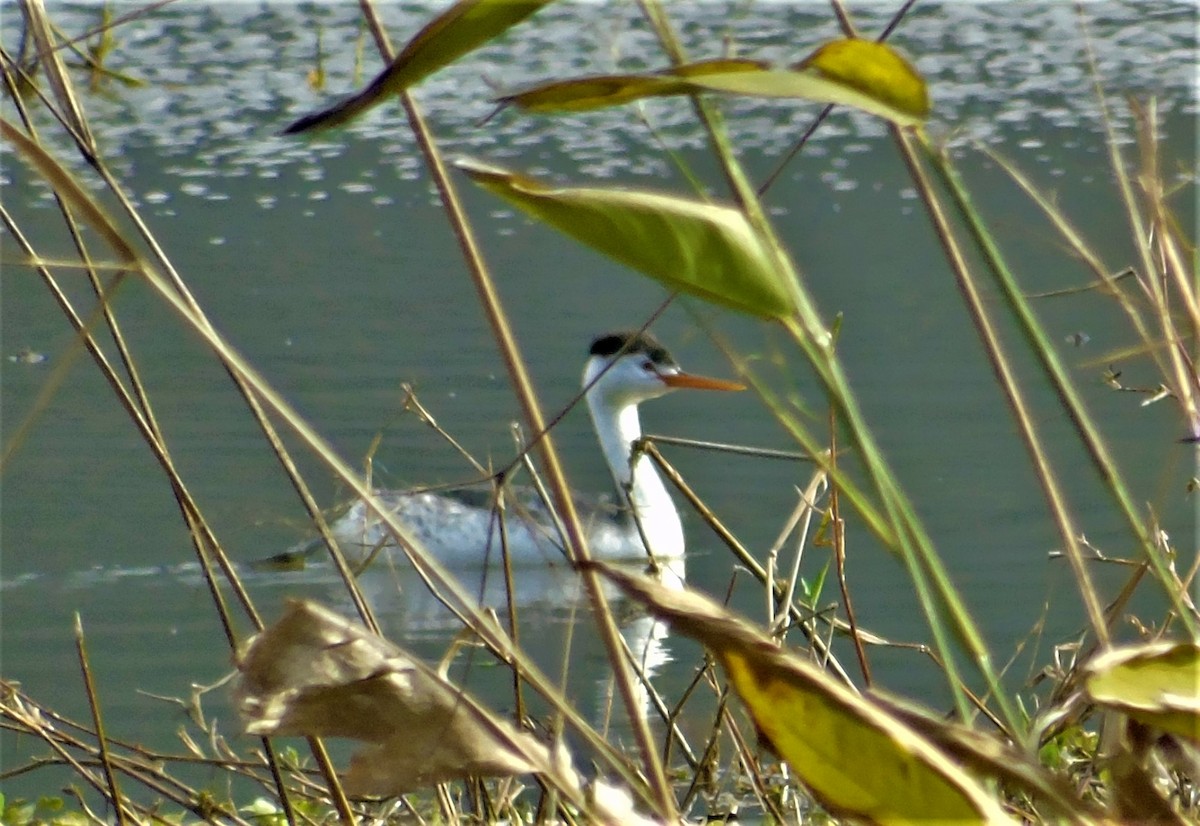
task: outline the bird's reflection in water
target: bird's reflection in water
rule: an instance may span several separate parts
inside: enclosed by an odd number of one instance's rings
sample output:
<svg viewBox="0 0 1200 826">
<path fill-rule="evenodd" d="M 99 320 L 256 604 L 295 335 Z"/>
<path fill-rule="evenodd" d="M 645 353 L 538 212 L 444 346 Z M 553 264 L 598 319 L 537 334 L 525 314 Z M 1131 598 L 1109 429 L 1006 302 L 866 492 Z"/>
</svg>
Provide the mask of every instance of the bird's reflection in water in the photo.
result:
<svg viewBox="0 0 1200 826">
<path fill-rule="evenodd" d="M 517 567 L 512 570 L 512 589 L 519 645 L 548 676 L 563 673 L 563 657 L 567 657 L 569 692 L 595 693 L 593 722 L 602 723 L 613 713 L 622 714 L 613 683 L 613 670 L 594 631 L 588 598 L 581 576 L 564 564 Z M 433 594 L 407 561 L 397 563 L 382 559 L 360 575 L 358 582 L 386 637 L 431 661 L 440 660 L 463 627 L 461 619 Z M 666 626 L 604 582 L 604 592 L 637 671 L 650 681 L 672 660 L 670 638 Z M 504 627 L 509 627 L 509 592 L 502 567 L 451 569 L 465 592 L 475 596 L 477 606 L 494 611 Z M 684 558 L 660 560 L 652 573 L 645 562 L 609 563 L 626 571 L 653 576 L 668 587 L 683 588 L 686 572 Z M 471 690 L 487 698 L 511 697 L 511 681 L 472 677 L 472 665 L 481 662 L 473 651 L 459 652 L 463 667 L 459 672 Z M 333 607 L 351 616 L 354 609 L 342 586 L 332 588 Z M 637 677 L 637 695 L 644 715 L 650 713 L 650 694 Z"/>
</svg>

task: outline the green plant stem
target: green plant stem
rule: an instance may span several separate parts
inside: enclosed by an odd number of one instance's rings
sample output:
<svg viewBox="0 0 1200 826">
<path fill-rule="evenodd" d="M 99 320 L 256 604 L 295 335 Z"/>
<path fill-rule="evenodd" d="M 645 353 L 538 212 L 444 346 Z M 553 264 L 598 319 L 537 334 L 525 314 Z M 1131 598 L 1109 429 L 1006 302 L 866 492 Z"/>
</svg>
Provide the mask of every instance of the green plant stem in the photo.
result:
<svg viewBox="0 0 1200 826">
<path fill-rule="evenodd" d="M 977 332 L 983 342 L 985 354 L 1008 403 L 1054 519 L 1085 608 L 1093 632 L 1102 645 L 1108 645 L 1109 635 L 1102 605 L 1091 578 L 1079 540 L 1080 533 L 1068 509 L 1065 495 L 1052 468 L 1028 406 L 973 277 L 947 218 L 907 136 L 899 133 L 897 139 L 910 174 L 926 207 Z"/>
<path fill-rule="evenodd" d="M 1150 528 L 1139 515 L 1117 466 L 1051 342 L 1035 316 L 994 240 L 974 206 L 960 177 L 944 152 L 936 152 L 926 143 L 928 155 L 983 255 L 1009 308 L 1016 318 L 1036 357 L 1101 479 L 1111 493 L 1158 580 L 1188 633 L 1194 639 L 1198 633 L 1196 618 L 1183 599 L 1177 579 L 1155 543 Z"/>
<path fill-rule="evenodd" d="M 960 717 L 970 719 L 970 700 L 964 693 L 942 611 L 954 622 L 954 633 L 969 653 L 997 701 L 1011 737 L 1017 737 L 1022 728 L 1021 719 L 1005 695 L 981 635 L 951 581 L 930 540 L 886 462 L 858 406 L 813 299 L 804 288 L 793 263 L 770 224 L 755 191 L 743 171 L 713 108 L 701 98 L 692 99 L 735 197 L 756 233 L 775 259 L 782 282 L 789 286 L 796 306 L 795 316 L 780 320 L 816 370 L 860 452 L 879 493 L 889 522 L 893 527 L 897 547 L 912 578 L 920 604 L 928 622 Z M 654 0 L 640 0 L 647 16 L 672 60 L 680 64 L 686 59 L 660 5 Z"/>
</svg>

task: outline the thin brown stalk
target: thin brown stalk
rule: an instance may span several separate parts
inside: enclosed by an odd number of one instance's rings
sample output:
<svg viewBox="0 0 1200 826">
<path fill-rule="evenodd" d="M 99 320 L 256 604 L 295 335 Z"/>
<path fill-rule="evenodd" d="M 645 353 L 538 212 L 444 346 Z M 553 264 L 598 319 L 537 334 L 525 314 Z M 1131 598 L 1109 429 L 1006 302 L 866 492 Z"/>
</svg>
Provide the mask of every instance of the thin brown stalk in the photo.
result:
<svg viewBox="0 0 1200 826">
<path fill-rule="evenodd" d="M 331 558 L 364 625 L 374 633 L 379 633 L 380 627 L 347 562 L 337 546 L 320 507 L 275 428 L 267 416 L 262 399 L 255 395 L 245 378 L 232 364 L 222 359 L 222 363 L 289 480 L 330 550 Z M 190 312 L 191 318 L 203 330 L 215 334 L 215 330 L 190 291 L 142 220 L 140 215 L 104 164 L 99 164 L 97 169 L 141 234 L 144 241 L 151 248 L 171 283 Z M 226 577 L 234 587 L 238 587 L 238 578 L 222 547 L 214 542 L 212 549 L 216 559 Z"/>
<path fill-rule="evenodd" d="M 702 516 L 717 535 L 734 554 L 740 563 L 762 584 L 766 585 L 773 590 L 778 600 L 784 593 L 782 585 L 768 579 L 767 573 L 760 564 L 740 542 L 712 513 L 681 476 L 652 443 L 643 441 L 634 448 L 642 451 L 651 458 L 670 483 L 676 487 L 694 509 Z M 820 639 L 814 636 L 809 640 L 817 645 L 823 656 L 827 656 L 830 667 L 835 676 L 852 689 L 856 690 L 852 681 L 841 665 Z M 803 623 L 807 619 L 794 604 L 788 604 L 787 609 L 799 623 Z"/>
<path fill-rule="evenodd" d="M 935 167 L 950 191 L 960 212 L 968 221 L 969 229 L 1003 291 L 1003 295 L 1020 322 L 1022 331 L 1033 344 L 1031 348 L 1042 370 L 1052 382 L 1052 386 L 1067 416 L 1098 474 L 1113 497 L 1165 594 L 1175 607 L 1189 634 L 1197 634 L 1197 619 L 1183 603 L 1177 578 L 1155 544 L 1151 531 L 1128 490 L 1114 458 L 1087 410 L 1059 357 L 1017 289 L 1014 278 L 996 245 L 979 221 L 957 174 L 943 155 L 933 154 Z M 1076 538 L 1072 536 L 1072 545 L 1068 545 L 1073 570 L 1083 562 L 1073 557 L 1079 553 Z M 1097 603 L 1088 605 L 1089 619 L 1094 624 L 1096 619 L 1093 613 Z M 1086 595 L 1088 581 L 1076 579 Z M 1091 604 L 1096 597 L 1086 598 Z M 1039 473 L 1039 482 L 1045 478 Z"/>
<path fill-rule="evenodd" d="M 75 643 L 85 690 L 93 720 L 100 761 L 108 788 L 109 799 L 114 810 L 118 826 L 123 826 L 127 823 L 124 802 L 110 758 L 98 696 L 95 687 L 88 656 L 80 614 L 75 612 L 74 619 Z"/>
<path fill-rule="evenodd" d="M 622 638 L 623 651 L 628 658 L 635 675 L 646 694 L 648 700 L 667 728 L 665 736 L 668 742 L 673 741 L 678 742 L 686 760 L 693 769 L 696 765 L 695 757 L 683 733 L 677 725 L 677 719 L 659 692 L 654 686 L 644 668 L 645 650 L 640 655 L 629 646 L 626 640 Z M 664 747 L 663 763 L 667 766 L 666 759 L 669 749 Z"/>
<path fill-rule="evenodd" d="M 757 195 L 762 198 L 799 153 L 835 108 L 835 104 L 827 104 L 817 115 L 789 150 L 766 177 L 757 189 Z M 905 0 L 877 38 L 875 42 L 885 42 L 917 0 Z M 845 30 L 852 30 L 850 19 L 840 3 L 834 2 L 832 4 L 835 15 Z"/>
<path fill-rule="evenodd" d="M 1159 167 L 1157 108 L 1152 101 L 1146 108 L 1134 107 L 1139 129 L 1139 145 L 1142 151 L 1142 165 L 1138 180 L 1149 215 L 1150 235 L 1144 243 L 1152 243 L 1157 256 L 1159 278 L 1150 279 L 1156 314 L 1164 341 L 1168 343 L 1171 368 L 1172 386 L 1193 436 L 1200 435 L 1200 371 L 1196 370 L 1194 357 L 1188 350 L 1187 342 L 1191 340 L 1193 349 L 1200 347 L 1200 304 L 1190 278 L 1194 273 L 1184 262 L 1176 234 L 1177 226 L 1166 205 L 1161 171 Z M 1180 330 L 1171 307 L 1179 307 L 1191 329 Z M 1177 299 L 1172 301 L 1172 286 Z"/>
<path fill-rule="evenodd" d="M 515 646 L 520 647 L 520 638 L 516 592 L 510 550 L 506 515 L 504 490 L 503 486 L 496 485 L 495 490 L 495 509 L 499 516 L 499 532 L 507 606 L 507 617 L 509 629 L 509 636 Z M 514 662 L 510 667 L 513 684 L 514 706 L 514 722 L 519 727 L 524 727 L 526 718 L 526 709 L 519 667 Z"/>
<path fill-rule="evenodd" d="M 717 702 L 712 725 L 698 761 L 698 766 L 694 768 L 691 781 L 682 798 L 681 810 L 685 811 L 689 808 L 694 797 L 700 790 L 702 779 L 716 773 L 714 766 L 718 757 L 724 712 L 730 696 L 730 691 L 727 687 L 722 689 L 716 673 L 715 663 L 711 655 L 706 652 L 703 664 L 696 672 L 677 708 L 681 709 L 687 697 L 703 682 L 712 690 Z"/>
<path fill-rule="evenodd" d="M 505 312 L 490 277 L 456 192 L 446 173 L 439 150 L 413 97 L 407 91 L 400 93 L 400 99 L 451 224 L 504 362 L 530 432 L 539 433 L 547 430 L 540 408 Z M 598 573 L 591 568 L 581 574 L 608 659 L 611 665 L 642 760 L 645 774 L 658 812 L 668 820 L 676 817 L 675 800 L 658 757 L 650 731 L 641 713 L 631 671 L 621 654 L 620 637 Z M 567 531 L 567 547 L 572 560 L 586 562 L 590 558 L 585 536 L 552 439 L 548 434 L 538 445 L 547 478 Z M 361 0 L 360 5 L 385 60 L 390 61 L 394 54 L 369 0 Z"/>
<path fill-rule="evenodd" d="M 113 18 L 105 23 L 86 30 L 82 33 L 72 38 L 61 40 L 52 45 L 51 51 L 56 52 L 74 47 L 96 36 L 115 29 L 134 20 L 147 16 L 179 0 L 156 0 L 127 13 Z"/>
<path fill-rule="evenodd" d="M 435 794 L 441 816 L 441 820 L 446 823 L 456 823 L 460 822 L 460 818 L 457 813 L 455 804 L 447 783 L 439 783 L 435 788 Z"/>
<path fill-rule="evenodd" d="M 7 701 L 3 707 L 4 712 L 21 723 L 25 732 L 45 743 L 81 779 L 103 796 L 108 797 L 109 789 L 95 774 L 68 750 L 68 746 L 93 755 L 97 754 L 96 748 L 66 737 L 46 725 L 40 707 L 37 714 L 27 714 L 21 708 Z M 201 817 L 209 814 L 196 803 L 200 796 L 193 791 L 186 797 L 180 796 L 157 780 L 140 764 L 133 764 L 112 754 L 110 758 L 111 765 L 153 791 Z M 211 812 L 228 819 L 239 826 L 250 826 L 245 821 L 218 804 L 211 802 Z M 139 819 L 166 822 L 147 809 L 127 799 L 126 804 L 134 808 Z"/>
<path fill-rule="evenodd" d="M 796 532 L 796 551 L 793 561 L 792 570 L 788 578 L 781 603 L 786 606 L 793 603 L 797 586 L 800 580 L 800 571 L 803 558 L 803 548 L 807 539 L 813 515 L 819 511 L 815 502 L 829 484 L 829 474 L 819 468 L 814 474 L 807 487 L 801 493 L 794 513 Z M 784 540 L 781 535 L 780 544 Z"/>
<path fill-rule="evenodd" d="M 321 739 L 317 737 L 306 737 L 308 746 L 315 759 L 341 823 L 345 826 L 355 826 L 357 821 L 342 786 L 336 770 Z M 264 737 L 264 744 L 269 744 L 269 740 Z"/>
<path fill-rule="evenodd" d="M 453 448 L 483 477 L 491 476 L 483 466 L 448 432 L 439 425 L 434 417 L 420 401 L 412 385 L 406 382 L 400 386 L 404 393 L 402 409 L 415 411 L 420 421 L 427 425 Z"/>
<path fill-rule="evenodd" d="M 1092 631 L 1104 646 L 1108 644 L 1109 633 L 1097 593 L 1078 541 L 1080 533 L 1069 511 L 1065 495 L 1053 470 L 1023 392 L 1007 357 L 977 284 L 924 167 L 918 162 L 911 136 L 893 127 L 893 137 L 935 229 L 976 330 L 984 344 L 985 355 L 1009 406 L 1049 507 L 1068 557 Z"/>
<path fill-rule="evenodd" d="M 677 699 L 665 718 L 671 729 L 675 729 L 686 705 L 704 677 L 706 670 L 711 667 L 711 663 L 706 659 L 705 665 L 698 669 Z M 670 765 L 670 759 L 672 744 L 676 740 L 668 734 L 664 739 L 663 754 L 664 765 Z M 704 758 L 697 759 L 690 750 L 684 756 L 693 771 L 697 771 Z M 685 804 L 680 808 L 686 808 Z"/>
<path fill-rule="evenodd" d="M 213 330 L 202 310 L 142 219 L 139 213 L 95 150 L 94 142 L 85 128 L 75 128 L 71 125 L 82 118 L 75 105 L 68 76 L 64 73 L 57 77 L 56 91 L 66 107 L 78 117 L 61 114 L 46 100 L 47 107 L 55 112 L 85 159 L 100 175 L 134 225 L 142 239 L 166 273 L 180 297 L 188 304 L 194 318 L 205 330 Z M 333 542 L 316 503 L 257 400 L 250 395 L 246 386 L 229 365 L 224 364 L 305 505 L 328 543 Z M 368 627 L 377 630 L 377 625 L 344 561 L 335 553 L 335 564 L 347 585 L 351 597 Z M 104 234 L 105 239 L 118 253 L 123 262 L 134 264 L 139 259 L 120 234 L 112 231 Z M 229 576 L 233 569 L 219 543 L 213 539 L 210 546 L 223 572 Z M 101 215 L 87 215 L 89 225 L 103 233 L 110 225 Z M 89 199 L 76 197 L 71 200 L 77 206 L 90 204 Z M 256 614 L 242 592 L 243 604 L 251 616 Z M 56 185 L 56 197 L 61 179 L 52 179 Z M 54 65 L 58 56 L 54 53 L 49 65 Z M 202 547 L 197 545 L 197 553 L 203 555 Z M 20 135 L 9 135 L 11 139 Z M 235 591 L 239 588 L 235 580 Z"/>
<path fill-rule="evenodd" d="M 93 274 L 93 282 L 138 399 L 139 415 L 134 415 L 134 408 L 122 385 L 119 394 L 127 410 L 143 429 L 143 436 L 155 452 L 170 481 L 193 539 L 210 592 L 222 621 L 231 649 L 237 646 L 223 597 L 212 576 L 209 550 L 216 560 L 255 625 L 261 629 L 262 624 L 237 575 L 219 543 L 208 528 L 175 469 L 153 416 L 149 400 L 108 305 Z M 109 188 L 138 227 L 145 241 L 157 254 L 165 269 L 173 275 L 177 290 L 184 299 L 189 301 L 197 318 L 207 324 L 199 307 L 173 269 L 122 189 L 99 158 L 82 112 L 75 100 L 69 77 L 61 69 L 57 53 L 43 55 L 44 64 L 53 68 L 54 86 L 63 106 L 72 115 L 61 120 L 74 127 L 69 130 L 86 160 L 100 173 Z M 290 461 L 257 403 L 249 397 L 243 384 L 231 373 L 251 407 L 255 408 L 269 441 L 278 448 L 277 453 L 287 466 Z M 113 248 L 124 253 L 123 260 L 132 263 L 138 259 L 120 236 L 110 234 L 107 239 Z M 62 202 L 57 185 L 55 191 L 84 261 L 88 259 L 68 207 Z M 278 793 L 290 823 L 295 822 L 282 784 Z M 92 215 L 92 227 L 104 227 L 107 222 Z M 41 29 L 45 28 L 45 19 L 34 12 L 30 16 L 40 20 Z M 76 197 L 73 201 L 76 205 L 88 203 L 88 199 Z M 115 387 L 121 384 L 110 371 L 110 382 Z M 7 70 L 5 74 L 10 90 L 14 89 Z M 298 473 L 292 465 L 292 478 L 298 481 Z M 40 10 L 40 2 L 27 8 Z M 43 42 L 48 48 L 49 40 L 43 37 Z M 268 756 L 274 755 L 268 745 Z M 279 778 L 277 767 L 272 772 Z"/>
<path fill-rule="evenodd" d="M 767 785 L 760 772 L 758 762 L 727 705 L 722 710 L 721 718 L 733 742 L 744 771 L 750 780 L 760 804 L 776 823 L 787 823 L 788 819 L 778 807 L 769 792 Z"/>
<path fill-rule="evenodd" d="M 1147 343 L 1152 337 L 1140 307 L 1119 285 L 1120 279 L 1133 276 L 1136 282 L 1145 289 L 1142 279 L 1137 277 L 1137 270 L 1127 268 L 1114 274 L 1097 255 L 1094 248 L 1046 194 L 1039 190 L 1030 178 L 1009 159 L 994 149 L 977 145 L 977 149 L 1000 167 L 1008 176 L 1033 202 L 1058 233 L 1071 252 L 1086 264 L 1096 278 L 1095 286 L 1103 290 L 1115 299 L 1139 339 Z M 1158 354 L 1152 349 L 1151 353 L 1162 373 L 1166 369 L 1159 360 Z"/>
<path fill-rule="evenodd" d="M 301 440 L 322 458 L 344 483 L 366 502 L 400 542 L 416 569 L 450 594 L 470 620 L 470 627 L 506 658 L 522 662 L 531 685 L 554 703 L 559 710 L 588 741 L 624 777 L 628 777 L 626 765 L 612 746 L 602 739 L 595 731 L 544 677 L 532 662 L 513 646 L 501 628 L 482 614 L 452 576 L 413 539 L 395 517 L 364 485 L 360 476 L 348 467 L 329 446 L 261 377 L 258 373 L 211 328 L 196 323 L 194 328 L 225 361 L 232 366 L 255 393 L 292 427 Z M 146 266 L 142 272 L 168 305 L 190 323 L 195 322 L 190 309 L 175 292 L 167 287 L 153 268 Z M 569 796 L 576 796 L 568 784 L 561 788 Z M 511 748 L 520 751 L 522 747 L 513 741 Z"/>
<path fill-rule="evenodd" d="M 183 482 L 174 471 L 172 462 L 164 444 L 157 436 L 152 426 L 142 413 L 140 407 L 131 396 L 91 333 L 92 322 L 96 317 L 96 312 L 86 321 L 80 317 L 50 271 L 40 264 L 36 269 L 77 336 L 118 398 L 170 480 L 193 529 L 192 536 L 196 537 L 196 526 L 191 523 L 191 514 L 198 514 Z M 207 565 L 202 566 L 210 592 L 219 608 L 218 614 L 231 647 L 235 645 L 235 633 L 227 610 L 222 609 L 223 599 Z M 6 210 L 0 204 L 0 218 L 20 248 L 33 260 L 36 254 L 23 233 Z M 14 435 L 7 448 L 11 450 L 20 439 Z M 206 557 L 200 553 L 202 563 Z"/>
<path fill-rule="evenodd" d="M 865 688 L 870 689 L 873 682 L 870 668 L 860 634 L 846 576 L 845 523 L 841 515 L 839 494 L 836 484 L 830 488 L 830 514 L 833 533 L 833 544 L 839 587 L 851 637 L 864 681 Z M 837 427 L 831 410 L 830 450 L 832 461 L 836 462 Z"/>
</svg>

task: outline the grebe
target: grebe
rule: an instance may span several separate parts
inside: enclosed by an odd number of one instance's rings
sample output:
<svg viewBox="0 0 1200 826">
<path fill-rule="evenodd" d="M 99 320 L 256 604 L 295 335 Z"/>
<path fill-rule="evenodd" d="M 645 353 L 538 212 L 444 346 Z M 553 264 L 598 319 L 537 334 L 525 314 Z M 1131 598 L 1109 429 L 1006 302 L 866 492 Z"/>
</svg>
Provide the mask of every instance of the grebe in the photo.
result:
<svg viewBox="0 0 1200 826">
<path fill-rule="evenodd" d="M 593 558 L 613 560 L 645 558 L 647 542 L 655 558 L 679 558 L 684 553 L 684 537 L 678 512 L 650 457 L 640 455 L 631 463 L 631 445 L 642 436 L 637 405 L 680 388 L 730 391 L 745 389 L 742 384 L 683 372 L 668 352 L 648 333 L 614 332 L 593 340 L 583 374 L 586 401 L 600 445 L 617 487 L 616 502 L 576 501 Z M 500 564 L 502 560 L 500 530 L 490 490 L 466 489 L 447 492 L 376 491 L 377 495 L 429 552 L 448 565 Z M 505 490 L 507 547 L 513 564 L 543 563 L 563 558 L 562 539 L 546 506 L 532 489 L 511 487 Z M 363 560 L 377 547 L 392 550 L 397 546 L 386 526 L 359 501 L 331 525 L 331 530 L 349 560 Z M 304 553 L 320 547 L 320 539 L 296 549 Z"/>
</svg>

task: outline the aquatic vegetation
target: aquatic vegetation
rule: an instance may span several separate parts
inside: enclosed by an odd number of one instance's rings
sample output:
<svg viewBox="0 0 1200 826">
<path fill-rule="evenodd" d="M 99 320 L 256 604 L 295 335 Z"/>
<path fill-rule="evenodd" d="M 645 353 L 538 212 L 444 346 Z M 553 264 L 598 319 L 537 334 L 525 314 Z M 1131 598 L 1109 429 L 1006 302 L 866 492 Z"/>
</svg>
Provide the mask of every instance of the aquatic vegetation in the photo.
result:
<svg viewBox="0 0 1200 826">
<path fill-rule="evenodd" d="M 202 709 L 203 688 L 186 703 L 199 738 L 184 733 L 187 755 L 161 755 L 105 735 L 103 704 L 88 678 L 91 722 L 67 721 L 7 680 L 0 684 L 0 718 L 5 726 L 44 742 L 119 822 L 147 822 L 169 803 L 173 818 L 251 823 L 420 819 L 561 822 L 675 822 L 703 811 L 710 819 L 753 808 L 776 820 L 909 822 L 915 819 L 1098 822 L 1145 817 L 1179 822 L 1200 815 L 1196 778 L 1200 743 L 1200 618 L 1191 597 L 1196 549 L 1176 546 L 1131 488 L 1045 326 L 946 147 L 924 127 L 937 113 L 922 77 L 896 48 L 859 38 L 848 15 L 837 15 L 845 36 L 811 45 L 810 56 L 786 68 L 715 54 L 698 61 L 683 53 L 666 5 L 639 5 L 666 69 L 548 80 L 495 98 L 507 117 L 553 117 L 677 96 L 694 109 L 726 196 L 623 189 L 583 179 L 564 186 L 478 158 L 447 166 L 412 91 L 433 75 L 518 26 L 537 26 L 543 2 L 460 0 L 437 13 L 395 54 L 369 2 L 365 20 L 388 66 L 363 90 L 286 128 L 288 134 L 337 127 L 397 98 L 402 104 L 504 361 L 530 438 L 516 461 L 490 477 L 498 496 L 516 469 L 536 464 L 547 505 L 559 513 L 567 567 L 590 612 L 633 744 L 615 739 L 532 658 L 507 569 L 508 617 L 490 611 L 380 503 L 372 488 L 214 327 L 110 169 L 79 103 L 61 39 L 39 2 L 23 6 L 36 60 L 3 59 L 9 95 L 21 121 L 0 121 L 4 141 L 56 194 L 97 301 L 78 307 L 59 287 L 61 264 L 44 260 L 6 211 L 5 226 L 156 457 L 191 533 L 195 554 L 238 669 L 234 693 L 259 750 L 240 755 Z M 563 234 L 662 283 L 671 292 L 753 317 L 776 330 L 817 377 L 829 411 L 829 430 L 780 396 L 769 375 L 728 345 L 729 361 L 816 470 L 782 536 L 831 549 L 831 563 L 816 572 L 754 558 L 702 503 L 650 439 L 633 446 L 655 462 L 761 585 L 769 621 L 746 619 L 682 585 L 593 563 L 549 426 L 457 186 L 465 179 Z M 918 508 L 897 478 L 839 357 L 839 323 L 826 318 L 769 215 L 727 131 L 718 102 L 731 95 L 854 107 L 884 121 L 945 256 L 1044 498 L 1044 518 L 1059 540 L 1088 626 L 1027 684 L 1014 686 L 952 577 Z M 268 627 L 175 463 L 123 334 L 112 295 L 134 283 L 161 299 L 224 367 L 327 544 L 355 618 L 302 602 Z M 1175 220 L 1157 143 L 1156 109 L 1137 105 L 1136 160 L 1117 134 L 1109 134 L 1110 167 L 1139 259 L 1128 278 L 1113 272 L 1053 202 L 1007 160 L 993 156 L 1072 255 L 1089 263 L 1093 290 L 1119 307 L 1161 383 L 1145 402 L 1174 405 L 1183 441 L 1200 445 L 1200 380 L 1196 369 L 1200 322 L 1194 243 Z M 386 639 L 287 443 L 318 459 L 388 530 L 432 591 L 458 616 L 462 636 L 511 677 L 514 714 L 491 710 L 447 676 L 458 646 L 436 668 Z M 857 623 L 847 572 L 846 524 L 862 528 L 902 565 L 930 638 L 919 646 L 939 667 L 953 711 L 949 715 L 875 687 L 869 662 L 875 647 L 893 645 Z M 1096 584 L 1100 554 L 1087 543 L 1025 386 L 1032 378 L 1053 387 L 1062 417 L 1125 525 L 1129 575 L 1115 592 Z M 691 686 L 664 696 L 620 632 L 617 592 L 706 649 Z M 6 823 L 75 822 L 62 799 L 0 802 Z M 51 111 L 93 174 L 79 175 L 35 129 L 34 106 Z M 323 737 L 347 737 L 367 744 L 340 775 Z M 707 726 L 685 732 L 678 724 L 683 708 L 702 695 L 711 707 Z M 173 775 L 185 763 L 200 764 L 231 784 L 187 785 Z M 1015 345 L 997 333 L 997 310 L 984 294 L 996 295 L 1020 334 Z M 108 11 L 93 54 L 98 65 L 114 46 Z M 1136 615 L 1136 634 L 1122 633 L 1138 594 L 1159 612 Z M 848 639 L 855 665 L 839 662 L 830 643 Z M 77 624 L 81 673 L 89 677 L 86 638 Z M 313 86 L 326 83 L 319 38 Z M 22 446 L 20 427 L 5 444 L 5 460 Z M 277 736 L 304 736 L 305 746 L 278 747 Z"/>
</svg>

